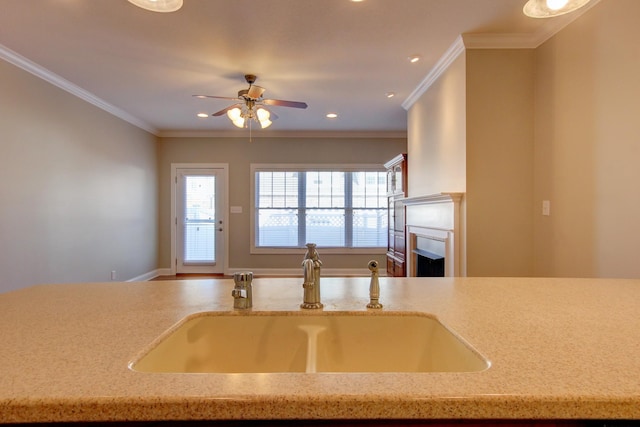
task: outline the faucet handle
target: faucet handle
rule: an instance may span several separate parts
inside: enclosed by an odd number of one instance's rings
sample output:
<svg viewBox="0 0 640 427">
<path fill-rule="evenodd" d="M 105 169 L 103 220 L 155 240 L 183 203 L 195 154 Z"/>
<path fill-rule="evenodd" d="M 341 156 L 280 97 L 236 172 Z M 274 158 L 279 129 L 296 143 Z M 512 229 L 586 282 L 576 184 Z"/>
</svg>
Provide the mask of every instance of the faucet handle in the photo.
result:
<svg viewBox="0 0 640 427">
<path fill-rule="evenodd" d="M 242 289 L 234 288 L 231 295 L 235 298 L 247 298 L 247 291 L 246 289 Z"/>
<path fill-rule="evenodd" d="M 234 275 L 234 288 L 232 292 L 232 295 L 234 299 L 234 308 L 246 309 L 252 307 L 252 286 L 253 272 L 236 272 Z"/>
<path fill-rule="evenodd" d="M 236 272 L 233 277 L 234 279 L 235 286 L 238 287 L 245 288 L 251 285 L 253 277 L 253 273 L 251 272 Z"/>
</svg>

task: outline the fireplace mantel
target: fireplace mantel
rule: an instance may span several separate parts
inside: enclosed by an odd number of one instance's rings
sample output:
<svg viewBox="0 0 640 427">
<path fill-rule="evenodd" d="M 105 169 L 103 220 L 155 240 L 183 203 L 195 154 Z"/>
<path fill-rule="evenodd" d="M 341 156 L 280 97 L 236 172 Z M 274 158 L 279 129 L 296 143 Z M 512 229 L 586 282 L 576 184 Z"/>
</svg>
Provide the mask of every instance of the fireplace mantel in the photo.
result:
<svg viewBox="0 0 640 427">
<path fill-rule="evenodd" d="M 406 211 L 407 258 L 407 276 L 416 276 L 416 258 L 413 250 L 419 249 L 419 239 L 425 239 L 443 242 L 445 247 L 445 277 L 466 276 L 466 259 L 464 247 L 464 229 L 461 217 L 461 210 L 463 205 L 464 193 L 456 192 L 448 192 L 422 196 L 405 198 L 403 201 Z"/>
<path fill-rule="evenodd" d="M 448 192 L 446 193 L 439 193 L 431 195 L 422 196 L 414 197 L 410 197 L 403 199 L 404 206 L 427 204 L 448 203 L 446 202 L 460 203 L 465 193 L 455 192 Z"/>
</svg>

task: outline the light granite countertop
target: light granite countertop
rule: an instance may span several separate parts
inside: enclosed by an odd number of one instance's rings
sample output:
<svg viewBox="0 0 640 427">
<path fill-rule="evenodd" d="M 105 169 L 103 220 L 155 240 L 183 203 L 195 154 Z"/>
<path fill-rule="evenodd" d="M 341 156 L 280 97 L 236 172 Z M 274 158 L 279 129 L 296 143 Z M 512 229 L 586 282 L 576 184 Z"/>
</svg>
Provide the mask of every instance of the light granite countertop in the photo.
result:
<svg viewBox="0 0 640 427">
<path fill-rule="evenodd" d="M 189 314 L 208 311 L 233 311 L 232 280 L 204 280 L 42 285 L 0 295 L 0 420 L 5 423 L 20 422 L 219 419 L 513 419 L 640 419 L 640 280 L 483 278 L 380 278 L 382 310 L 429 312 L 461 336 L 492 363 L 489 369 L 479 372 L 455 373 L 398 373 L 163 374 L 134 372 L 127 364 L 161 334 Z M 255 278 L 253 283 L 254 311 L 298 311 L 303 294 L 300 278 Z M 322 278 L 323 311 L 367 311 L 369 278 Z"/>
</svg>

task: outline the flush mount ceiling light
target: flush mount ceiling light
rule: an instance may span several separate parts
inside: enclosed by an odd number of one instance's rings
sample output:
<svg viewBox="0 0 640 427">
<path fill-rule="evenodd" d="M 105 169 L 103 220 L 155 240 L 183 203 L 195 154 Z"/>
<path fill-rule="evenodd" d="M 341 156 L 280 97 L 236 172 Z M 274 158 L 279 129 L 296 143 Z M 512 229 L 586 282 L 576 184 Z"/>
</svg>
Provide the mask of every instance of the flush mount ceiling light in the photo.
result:
<svg viewBox="0 0 640 427">
<path fill-rule="evenodd" d="M 420 61 L 421 57 L 420 55 L 412 55 L 408 57 L 408 60 L 412 63 L 416 63 Z"/>
<path fill-rule="evenodd" d="M 327 116 L 325 117 L 332 119 L 339 117 L 337 113 L 329 113 L 325 115 Z"/>
<path fill-rule="evenodd" d="M 576 10 L 586 5 L 591 0 L 529 0 L 525 5 L 523 9 L 524 14 L 533 18 L 548 18 L 562 15 Z"/>
<path fill-rule="evenodd" d="M 183 0 L 127 0 L 131 3 L 141 8 L 152 11 L 157 12 L 173 12 L 179 10 L 183 4 Z"/>
</svg>

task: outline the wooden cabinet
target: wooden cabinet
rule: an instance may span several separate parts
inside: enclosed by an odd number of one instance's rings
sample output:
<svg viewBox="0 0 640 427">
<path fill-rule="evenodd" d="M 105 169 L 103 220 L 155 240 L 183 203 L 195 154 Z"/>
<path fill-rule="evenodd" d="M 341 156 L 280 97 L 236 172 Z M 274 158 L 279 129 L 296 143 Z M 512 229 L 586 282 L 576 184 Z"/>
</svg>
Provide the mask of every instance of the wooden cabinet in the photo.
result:
<svg viewBox="0 0 640 427">
<path fill-rule="evenodd" d="M 405 208 L 402 202 L 406 195 L 405 193 L 407 185 L 407 154 L 401 154 L 384 164 L 387 171 L 388 226 L 387 270 L 387 276 L 402 277 L 406 276 Z"/>
</svg>

